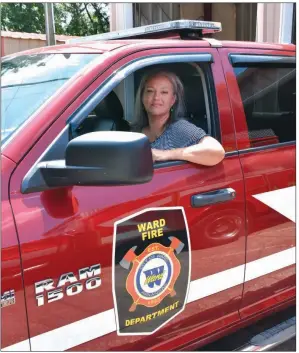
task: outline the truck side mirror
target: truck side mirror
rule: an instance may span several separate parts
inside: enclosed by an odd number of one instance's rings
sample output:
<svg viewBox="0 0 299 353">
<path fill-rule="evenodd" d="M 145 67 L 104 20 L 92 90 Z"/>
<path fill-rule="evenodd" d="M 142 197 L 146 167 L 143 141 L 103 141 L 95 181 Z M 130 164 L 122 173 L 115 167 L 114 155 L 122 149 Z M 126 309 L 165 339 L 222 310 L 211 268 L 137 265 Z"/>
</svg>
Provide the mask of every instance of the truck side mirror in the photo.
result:
<svg viewBox="0 0 299 353">
<path fill-rule="evenodd" d="M 151 149 L 149 141 L 145 135 L 140 133 L 113 131 L 100 131 L 98 132 L 92 132 L 75 138 L 68 143 L 65 154 L 65 160 L 44 161 L 40 163 L 39 168 L 47 186 L 52 187 L 59 187 L 75 185 L 88 186 L 122 185 L 139 184 L 148 182 L 152 179 L 153 173 L 153 163 Z"/>
</svg>

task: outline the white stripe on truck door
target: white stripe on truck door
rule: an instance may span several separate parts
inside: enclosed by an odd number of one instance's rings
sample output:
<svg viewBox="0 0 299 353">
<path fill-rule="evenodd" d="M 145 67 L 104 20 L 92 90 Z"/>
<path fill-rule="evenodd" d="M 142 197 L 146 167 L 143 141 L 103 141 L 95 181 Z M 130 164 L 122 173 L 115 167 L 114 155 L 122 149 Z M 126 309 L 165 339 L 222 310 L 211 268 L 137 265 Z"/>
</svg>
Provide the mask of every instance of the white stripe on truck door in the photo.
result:
<svg viewBox="0 0 299 353">
<path fill-rule="evenodd" d="M 32 351 L 63 351 L 100 337 L 115 331 L 116 327 L 114 310 L 113 308 L 106 311 L 41 334 L 30 339 L 31 347 Z M 245 265 L 242 265 L 202 278 L 192 281 L 190 285 L 187 304 L 243 283 Z M 288 249 L 251 262 L 246 265 L 246 271 L 245 282 L 249 281 L 286 267 L 295 264 L 295 246 Z M 4 351 L 24 351 L 29 350 L 29 341 L 26 340 L 2 349 Z"/>
</svg>

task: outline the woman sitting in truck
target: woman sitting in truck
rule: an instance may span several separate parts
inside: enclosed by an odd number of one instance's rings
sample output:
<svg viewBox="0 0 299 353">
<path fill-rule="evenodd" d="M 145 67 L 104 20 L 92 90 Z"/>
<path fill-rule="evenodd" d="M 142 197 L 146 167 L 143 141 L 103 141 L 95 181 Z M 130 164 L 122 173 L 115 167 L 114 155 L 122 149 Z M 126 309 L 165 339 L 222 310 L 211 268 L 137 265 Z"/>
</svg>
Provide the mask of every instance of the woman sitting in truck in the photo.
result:
<svg viewBox="0 0 299 353">
<path fill-rule="evenodd" d="M 134 130 L 144 133 L 149 139 L 151 143 L 153 160 L 155 162 L 175 160 L 185 160 L 190 162 L 208 166 L 212 166 L 217 164 L 223 160 L 225 152 L 220 143 L 215 139 L 207 135 L 205 131 L 184 119 L 185 110 L 184 99 L 184 91 L 182 83 L 178 77 L 174 73 L 166 71 L 154 71 L 146 75 L 142 79 L 136 95 L 135 112 L 135 125 Z"/>
</svg>

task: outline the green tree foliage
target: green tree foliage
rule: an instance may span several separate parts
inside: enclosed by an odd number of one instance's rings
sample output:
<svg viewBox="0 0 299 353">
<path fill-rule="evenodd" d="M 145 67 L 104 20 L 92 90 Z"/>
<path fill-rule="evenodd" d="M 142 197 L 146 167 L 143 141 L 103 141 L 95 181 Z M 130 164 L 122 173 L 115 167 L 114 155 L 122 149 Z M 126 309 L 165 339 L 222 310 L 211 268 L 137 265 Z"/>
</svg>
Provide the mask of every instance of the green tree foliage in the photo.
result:
<svg viewBox="0 0 299 353">
<path fill-rule="evenodd" d="M 44 8 L 43 4 L 37 4 L 7 3 L 1 3 L 1 30 L 17 31 L 22 32 L 41 33 L 45 33 L 45 29 Z"/>
<path fill-rule="evenodd" d="M 62 34 L 78 36 L 82 36 L 103 33 L 109 31 L 109 20 L 107 12 L 108 8 L 107 3 L 54 3 L 55 30 L 56 34 Z M 45 16 L 44 5 L 41 3 L 1 3 L 1 30 L 35 33 L 45 33 Z"/>
</svg>

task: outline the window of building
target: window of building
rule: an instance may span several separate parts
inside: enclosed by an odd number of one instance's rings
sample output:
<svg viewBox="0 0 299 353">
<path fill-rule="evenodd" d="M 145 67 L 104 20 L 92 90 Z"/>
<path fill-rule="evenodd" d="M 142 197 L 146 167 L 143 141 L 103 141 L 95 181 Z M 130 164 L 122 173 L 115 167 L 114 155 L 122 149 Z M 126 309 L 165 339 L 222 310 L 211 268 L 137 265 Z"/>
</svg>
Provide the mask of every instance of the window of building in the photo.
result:
<svg viewBox="0 0 299 353">
<path fill-rule="evenodd" d="M 251 147 L 255 147 L 285 142 L 294 141 L 296 137 L 296 68 L 250 67 L 239 67 L 234 68 L 242 99 L 248 127 L 248 131 Z"/>
</svg>

